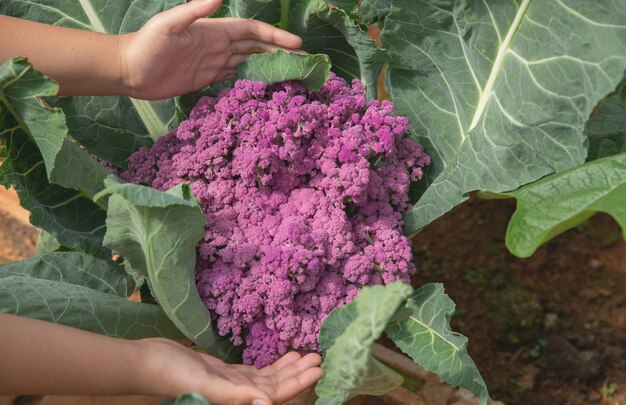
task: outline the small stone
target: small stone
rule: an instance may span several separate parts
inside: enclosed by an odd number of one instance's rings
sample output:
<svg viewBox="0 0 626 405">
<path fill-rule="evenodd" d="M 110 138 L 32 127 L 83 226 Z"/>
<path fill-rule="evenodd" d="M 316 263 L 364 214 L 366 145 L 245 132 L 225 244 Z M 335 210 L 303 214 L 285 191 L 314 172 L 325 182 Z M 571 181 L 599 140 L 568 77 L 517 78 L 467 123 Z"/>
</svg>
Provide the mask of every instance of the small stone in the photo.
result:
<svg viewBox="0 0 626 405">
<path fill-rule="evenodd" d="M 557 323 L 559 318 L 557 314 L 553 313 L 548 313 L 545 315 L 544 322 L 544 327 L 547 329 L 552 329 L 557 326 Z"/>
<path fill-rule="evenodd" d="M 596 270 L 602 267 L 603 264 L 602 263 L 599 259 L 595 258 L 592 258 L 589 262 L 589 267 L 594 270 Z"/>
</svg>

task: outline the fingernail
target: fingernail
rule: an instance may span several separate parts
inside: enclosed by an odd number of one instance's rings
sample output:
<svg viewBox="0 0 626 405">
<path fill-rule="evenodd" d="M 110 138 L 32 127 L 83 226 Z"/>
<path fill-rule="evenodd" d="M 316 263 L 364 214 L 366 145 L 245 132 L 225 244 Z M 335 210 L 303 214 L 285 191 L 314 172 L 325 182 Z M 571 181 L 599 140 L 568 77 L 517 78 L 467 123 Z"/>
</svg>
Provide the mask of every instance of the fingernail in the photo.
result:
<svg viewBox="0 0 626 405">
<path fill-rule="evenodd" d="M 254 401 L 253 399 L 252 405 L 267 405 L 265 401 L 260 399 L 255 399 Z"/>
</svg>

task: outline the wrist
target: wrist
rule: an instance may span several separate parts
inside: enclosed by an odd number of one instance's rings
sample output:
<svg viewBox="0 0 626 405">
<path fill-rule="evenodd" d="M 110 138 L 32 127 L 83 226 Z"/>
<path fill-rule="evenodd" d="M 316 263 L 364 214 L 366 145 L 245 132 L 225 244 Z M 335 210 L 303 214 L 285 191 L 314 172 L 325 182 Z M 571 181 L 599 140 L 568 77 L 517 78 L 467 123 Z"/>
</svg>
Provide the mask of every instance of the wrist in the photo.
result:
<svg viewBox="0 0 626 405">
<path fill-rule="evenodd" d="M 174 398 L 180 394 L 181 390 L 176 384 L 177 380 L 173 375 L 174 371 L 170 365 L 164 359 L 164 355 L 167 351 L 170 343 L 167 339 L 161 338 L 147 338 L 131 342 L 135 345 L 133 361 L 137 369 L 135 373 L 137 394 L 142 395 L 150 395 Z"/>
<path fill-rule="evenodd" d="M 135 95 L 135 93 L 130 75 L 128 52 L 129 43 L 132 39 L 133 34 L 121 34 L 116 36 L 115 54 L 118 56 L 115 59 L 116 63 L 117 81 L 118 85 L 117 94 L 131 97 Z"/>
</svg>

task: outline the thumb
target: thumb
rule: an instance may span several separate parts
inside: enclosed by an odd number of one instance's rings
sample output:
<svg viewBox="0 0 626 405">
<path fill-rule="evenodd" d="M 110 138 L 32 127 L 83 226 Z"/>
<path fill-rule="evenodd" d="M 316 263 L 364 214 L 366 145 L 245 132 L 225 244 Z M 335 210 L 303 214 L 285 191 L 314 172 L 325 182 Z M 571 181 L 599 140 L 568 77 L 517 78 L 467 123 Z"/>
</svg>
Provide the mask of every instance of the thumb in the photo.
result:
<svg viewBox="0 0 626 405">
<path fill-rule="evenodd" d="M 198 19 L 206 17 L 216 12 L 223 0 L 193 0 L 163 12 L 159 16 L 159 24 L 164 28 L 173 33 L 176 33 L 182 31 Z"/>
</svg>

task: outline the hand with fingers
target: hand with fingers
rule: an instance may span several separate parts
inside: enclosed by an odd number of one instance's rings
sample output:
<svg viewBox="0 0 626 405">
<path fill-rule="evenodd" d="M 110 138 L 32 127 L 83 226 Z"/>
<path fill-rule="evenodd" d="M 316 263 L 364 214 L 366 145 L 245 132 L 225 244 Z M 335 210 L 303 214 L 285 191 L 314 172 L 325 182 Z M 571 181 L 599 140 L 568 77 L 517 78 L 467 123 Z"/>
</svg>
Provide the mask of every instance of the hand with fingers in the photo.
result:
<svg viewBox="0 0 626 405">
<path fill-rule="evenodd" d="M 317 354 L 309 354 L 303 357 L 295 352 L 288 353 L 271 365 L 262 369 L 257 369 L 252 366 L 227 364 L 212 356 L 196 352 L 167 339 L 147 339 L 139 342 L 147 349 L 144 357 L 146 373 L 152 385 L 161 389 L 160 395 L 176 396 L 186 392 L 196 392 L 202 395 L 214 405 L 273 405 L 280 404 L 294 397 L 307 388 L 313 385 L 321 376 L 321 357 Z"/>
<path fill-rule="evenodd" d="M 183 94 L 232 77 L 238 64 L 245 60 L 253 53 L 271 52 L 280 49 L 291 51 L 297 50 L 301 44 L 301 39 L 297 36 L 260 21 L 235 18 L 222 18 L 210 19 L 204 18 L 217 10 L 222 0 L 194 0 L 156 15 L 138 31 L 120 37 L 120 49 L 122 73 L 133 97 L 145 99 L 160 99 Z"/>
<path fill-rule="evenodd" d="M 251 366 L 227 364 L 217 358 L 194 351 L 171 340 L 160 338 L 151 338 L 134 341 L 104 336 L 48 322 L 0 313 L 0 358 L 4 367 L 0 367 L 0 395 L 155 395 L 167 397 L 176 397 L 182 393 L 193 392 L 201 394 L 215 405 L 278 405 L 295 396 L 315 383 L 321 376 L 321 357 L 317 354 L 302 356 L 294 352 L 286 354 L 272 365 L 259 370 Z"/>
</svg>

